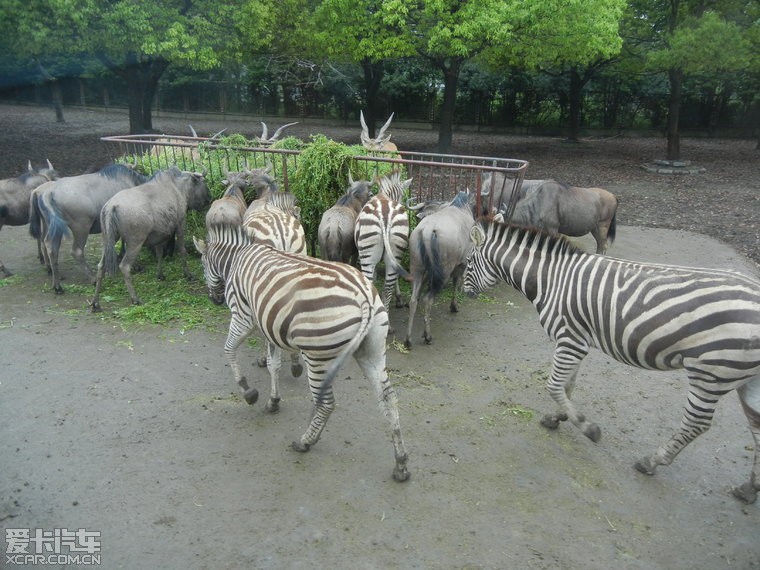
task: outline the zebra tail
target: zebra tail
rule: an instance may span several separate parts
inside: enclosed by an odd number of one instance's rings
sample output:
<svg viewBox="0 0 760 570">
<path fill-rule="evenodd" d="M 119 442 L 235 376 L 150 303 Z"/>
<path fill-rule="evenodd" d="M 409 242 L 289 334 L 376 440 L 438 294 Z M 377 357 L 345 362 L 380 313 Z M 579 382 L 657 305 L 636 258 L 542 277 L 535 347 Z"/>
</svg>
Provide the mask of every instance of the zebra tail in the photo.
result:
<svg viewBox="0 0 760 570">
<path fill-rule="evenodd" d="M 361 317 L 360 328 L 358 332 L 344 348 L 342 352 L 334 359 L 327 371 L 321 385 L 317 400 L 317 402 L 321 402 L 325 395 L 332 385 L 333 381 L 339 370 L 350 356 L 357 350 L 368 334 L 372 318 L 371 307 L 369 302 L 366 300 L 361 303 Z"/>
<path fill-rule="evenodd" d="M 614 243 L 615 238 L 616 234 L 616 213 L 614 213 L 609 228 L 607 236 L 607 238 L 610 244 Z"/>
<path fill-rule="evenodd" d="M 31 236 L 37 239 L 41 239 L 41 214 L 39 202 L 40 198 L 39 196 L 33 193 L 30 202 L 30 207 L 29 230 Z"/>
<path fill-rule="evenodd" d="M 118 217 L 115 207 L 108 210 L 105 209 L 101 211 L 101 226 L 103 246 L 103 265 L 106 275 L 113 275 L 116 271 L 118 267 L 118 258 L 116 250 L 116 240 L 119 233 L 118 228 Z"/>
<path fill-rule="evenodd" d="M 62 238 L 71 234 L 68 226 L 62 217 L 59 209 L 56 204 L 54 197 L 51 195 L 49 199 L 49 206 L 43 198 L 39 202 L 40 213 L 46 218 L 48 225 L 46 239 L 50 241 L 54 251 L 59 249 Z"/>
<path fill-rule="evenodd" d="M 389 233 L 389 229 L 386 225 L 383 230 L 383 236 L 385 252 L 384 261 L 388 265 L 402 278 L 409 282 L 413 282 L 413 277 L 395 258 L 388 233 Z"/>
</svg>

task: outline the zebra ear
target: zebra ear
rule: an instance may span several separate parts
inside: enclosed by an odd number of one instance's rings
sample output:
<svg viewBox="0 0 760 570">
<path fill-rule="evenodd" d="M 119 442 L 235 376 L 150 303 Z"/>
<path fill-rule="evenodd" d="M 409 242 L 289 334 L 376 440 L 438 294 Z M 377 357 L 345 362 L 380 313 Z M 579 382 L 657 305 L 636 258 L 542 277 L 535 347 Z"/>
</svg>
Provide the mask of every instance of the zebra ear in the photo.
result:
<svg viewBox="0 0 760 570">
<path fill-rule="evenodd" d="M 476 247 L 480 247 L 485 239 L 485 233 L 483 229 L 479 224 L 475 224 L 471 229 L 470 236 L 472 241 Z"/>
<path fill-rule="evenodd" d="M 196 249 L 201 255 L 205 254 L 207 250 L 207 246 L 204 240 L 199 239 L 194 236 L 193 237 L 193 242 Z"/>
</svg>

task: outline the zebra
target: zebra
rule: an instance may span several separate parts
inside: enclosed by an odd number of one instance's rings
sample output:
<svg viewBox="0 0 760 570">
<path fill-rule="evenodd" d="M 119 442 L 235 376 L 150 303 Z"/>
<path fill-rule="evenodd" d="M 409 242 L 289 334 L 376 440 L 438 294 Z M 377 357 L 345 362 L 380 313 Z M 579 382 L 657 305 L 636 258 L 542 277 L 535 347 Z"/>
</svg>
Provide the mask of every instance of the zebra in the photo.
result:
<svg viewBox="0 0 760 570">
<path fill-rule="evenodd" d="M 397 397 L 388 377 L 386 367 L 386 338 L 389 324 L 387 311 L 372 283 L 357 269 L 345 264 L 284 252 L 253 242 L 242 228 L 231 226 L 214 226 L 209 233 L 206 242 L 194 238 L 196 249 L 200 252 L 210 299 L 217 304 L 227 302 L 232 314 L 224 349 L 235 379 L 247 403 L 254 404 L 259 396 L 241 373 L 236 354 L 239 347 L 258 325 L 268 343 L 268 364 L 272 382 L 267 411 L 277 411 L 280 400 L 276 369 L 280 366 L 281 350 L 300 351 L 306 364 L 308 381 L 315 407 L 308 429 L 292 446 L 296 451 L 305 452 L 316 443 L 335 405 L 332 383 L 339 369 L 351 354 L 375 389 L 381 410 L 390 423 L 395 456 L 394 479 L 400 481 L 408 480 L 407 455 L 401 433 Z"/>
<path fill-rule="evenodd" d="M 369 199 L 360 212 L 355 223 L 354 236 L 358 251 L 361 270 L 368 279 L 374 279 L 376 265 L 383 259 L 385 265 L 384 304 L 388 310 L 395 287 L 396 307 L 403 307 L 397 276 L 408 278 L 408 274 L 398 261 L 403 253 L 408 248 L 409 230 L 409 220 L 402 202 L 403 195 L 411 185 L 412 179 L 401 181 L 400 171 L 395 171 L 377 180 L 380 187 L 378 194 Z"/>
<path fill-rule="evenodd" d="M 292 214 L 293 210 L 289 210 L 289 205 L 297 208 L 291 200 L 287 198 L 283 201 L 275 200 L 271 203 L 264 198 L 260 198 L 265 201 L 254 208 L 255 202 L 250 205 L 243 218 L 243 227 L 252 241 L 264 244 L 279 250 L 302 255 L 307 255 L 307 250 L 305 232 L 298 218 Z M 303 370 L 298 354 L 294 352 L 291 356 L 291 371 L 294 377 L 299 377 Z M 267 366 L 268 353 L 257 359 L 257 364 L 261 367 Z M 295 197 L 290 193 L 281 193 L 277 192 L 269 195 L 270 198 L 276 196 L 286 196 Z M 278 207 L 277 203 L 284 207 Z"/>
<path fill-rule="evenodd" d="M 569 420 L 594 442 L 601 438 L 601 429 L 576 410 L 570 399 L 579 365 L 592 346 L 623 363 L 651 370 L 685 369 L 689 383 L 688 399 L 679 430 L 665 444 L 633 465 L 640 472 L 652 476 L 658 465 L 668 465 L 687 444 L 709 429 L 718 398 L 736 388 L 754 439 L 754 463 L 749 481 L 731 491 L 735 497 L 750 504 L 755 501 L 760 487 L 760 282 L 736 272 L 632 262 L 583 252 L 561 237 L 493 221 L 472 227 L 471 236 L 475 244 L 467 264 L 463 288 L 470 297 L 502 280 L 524 294 L 537 310 L 541 324 L 555 345 L 548 391 L 559 407 L 559 413 L 546 415 L 541 422 L 545 427 L 556 429 L 561 421 Z"/>
</svg>

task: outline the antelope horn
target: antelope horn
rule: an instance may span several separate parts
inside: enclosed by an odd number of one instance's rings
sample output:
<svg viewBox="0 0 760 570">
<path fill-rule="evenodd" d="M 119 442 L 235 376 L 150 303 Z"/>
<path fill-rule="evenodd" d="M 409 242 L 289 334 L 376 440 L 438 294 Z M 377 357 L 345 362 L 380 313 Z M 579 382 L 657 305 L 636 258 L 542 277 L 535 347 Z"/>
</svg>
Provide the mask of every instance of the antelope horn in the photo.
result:
<svg viewBox="0 0 760 570">
<path fill-rule="evenodd" d="M 349 168 L 348 175 L 348 181 L 350 186 L 353 186 L 354 182 L 351 172 Z"/>
<path fill-rule="evenodd" d="M 259 139 L 261 140 L 259 141 L 264 141 L 268 140 L 268 129 L 266 124 L 262 121 L 261 120 L 262 128 L 262 134 Z"/>
<path fill-rule="evenodd" d="M 228 129 L 226 127 L 210 137 L 212 140 L 216 139 L 223 133 Z"/>
<path fill-rule="evenodd" d="M 362 132 L 363 136 L 368 137 L 369 137 L 368 130 L 365 120 L 363 116 L 363 112 L 364 111 L 360 110 L 360 120 L 362 127 Z"/>
<path fill-rule="evenodd" d="M 188 126 L 191 132 L 193 137 L 198 138 L 197 132 L 196 131 L 190 123 Z"/>
<path fill-rule="evenodd" d="M 376 136 L 376 139 L 379 139 L 384 135 L 385 131 L 389 126 L 390 125 L 394 115 L 393 111 L 390 116 L 379 132 Z M 390 135 L 389 134 L 388 139 L 390 139 Z"/>
<path fill-rule="evenodd" d="M 47 164 L 50 169 L 53 170 L 54 168 L 52 164 L 49 159 L 46 159 Z M 30 166 L 31 168 L 31 164 L 30 162 Z"/>
<path fill-rule="evenodd" d="M 277 129 L 273 135 L 270 140 L 273 141 L 277 140 L 282 131 L 288 127 L 294 125 L 298 124 L 298 122 L 293 122 L 284 125 Z"/>
<path fill-rule="evenodd" d="M 28 170 L 29 172 L 33 172 L 33 168 L 32 165 L 31 160 L 28 160 Z"/>
</svg>

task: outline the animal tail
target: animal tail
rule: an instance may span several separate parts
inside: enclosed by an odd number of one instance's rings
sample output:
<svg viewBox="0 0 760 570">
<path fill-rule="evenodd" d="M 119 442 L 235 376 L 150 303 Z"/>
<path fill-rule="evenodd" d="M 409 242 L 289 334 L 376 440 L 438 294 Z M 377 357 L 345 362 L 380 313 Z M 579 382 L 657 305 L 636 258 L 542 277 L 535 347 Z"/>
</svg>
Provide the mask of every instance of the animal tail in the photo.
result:
<svg viewBox="0 0 760 570">
<path fill-rule="evenodd" d="M 46 240 L 50 240 L 54 252 L 60 248 L 60 243 L 63 237 L 70 235 L 70 230 L 63 218 L 53 196 L 48 193 L 38 201 L 41 215 L 46 218 L 48 228 L 47 231 Z M 49 204 L 46 202 L 45 197 L 49 197 Z"/>
<path fill-rule="evenodd" d="M 440 249 L 437 231 L 433 230 L 431 234 L 429 252 L 425 245 L 422 239 L 419 247 L 425 273 L 428 278 L 428 295 L 437 296 L 443 288 L 446 280 L 440 258 Z"/>
<path fill-rule="evenodd" d="M 317 401 L 322 401 L 325 395 L 331 386 L 340 368 L 345 362 L 358 348 L 368 334 L 372 316 L 370 302 L 365 299 L 361 305 L 361 318 L 359 330 L 333 361 L 327 371 L 323 379 L 318 396 Z"/>
<path fill-rule="evenodd" d="M 40 197 L 33 192 L 30 199 L 30 207 L 29 230 L 31 236 L 37 239 L 41 239 L 41 215 L 39 203 L 38 204 Z"/>
<path fill-rule="evenodd" d="M 393 254 L 393 248 L 390 242 L 389 229 L 386 224 L 382 231 L 385 251 L 384 259 L 385 263 L 389 266 L 402 278 L 409 282 L 413 282 L 413 277 L 395 258 Z"/>
<path fill-rule="evenodd" d="M 616 234 L 616 213 L 614 213 L 609 228 L 607 236 L 607 238 L 610 244 L 614 243 L 615 238 Z"/>
<path fill-rule="evenodd" d="M 101 212 L 101 223 L 103 247 L 103 264 L 104 270 L 107 275 L 111 275 L 115 273 L 118 267 L 118 258 L 116 250 L 116 239 L 119 234 L 118 225 L 118 218 L 116 208 L 104 208 Z"/>
</svg>

